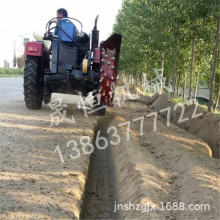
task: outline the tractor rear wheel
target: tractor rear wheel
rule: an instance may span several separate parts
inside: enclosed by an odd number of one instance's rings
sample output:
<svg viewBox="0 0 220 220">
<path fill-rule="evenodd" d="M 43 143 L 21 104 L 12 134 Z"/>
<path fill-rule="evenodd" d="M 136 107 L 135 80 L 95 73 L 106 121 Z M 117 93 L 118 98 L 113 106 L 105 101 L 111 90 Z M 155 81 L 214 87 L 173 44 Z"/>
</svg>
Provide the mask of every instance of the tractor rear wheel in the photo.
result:
<svg viewBox="0 0 220 220">
<path fill-rule="evenodd" d="M 42 105 L 44 89 L 43 76 L 41 73 L 41 62 L 40 57 L 35 57 L 27 56 L 25 63 L 24 78 L 24 89 L 25 105 L 30 109 L 40 109 Z"/>
</svg>

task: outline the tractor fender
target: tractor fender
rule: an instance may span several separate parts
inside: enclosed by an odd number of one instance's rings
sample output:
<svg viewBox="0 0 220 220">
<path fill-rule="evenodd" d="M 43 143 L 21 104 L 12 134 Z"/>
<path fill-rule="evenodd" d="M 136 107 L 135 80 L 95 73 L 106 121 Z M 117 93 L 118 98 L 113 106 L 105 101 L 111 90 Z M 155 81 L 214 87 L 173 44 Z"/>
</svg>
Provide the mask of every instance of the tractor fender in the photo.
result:
<svg viewBox="0 0 220 220">
<path fill-rule="evenodd" d="M 41 61 L 41 68 L 42 74 L 44 74 L 45 68 L 49 68 L 49 55 L 46 51 L 46 48 L 43 42 L 27 42 L 25 46 L 25 53 L 24 53 L 26 57 L 31 56 L 36 57 L 40 57 Z"/>
<path fill-rule="evenodd" d="M 44 53 L 44 43 L 42 42 L 27 42 L 25 46 L 25 55 L 28 56 L 37 56 L 42 57 Z"/>
</svg>

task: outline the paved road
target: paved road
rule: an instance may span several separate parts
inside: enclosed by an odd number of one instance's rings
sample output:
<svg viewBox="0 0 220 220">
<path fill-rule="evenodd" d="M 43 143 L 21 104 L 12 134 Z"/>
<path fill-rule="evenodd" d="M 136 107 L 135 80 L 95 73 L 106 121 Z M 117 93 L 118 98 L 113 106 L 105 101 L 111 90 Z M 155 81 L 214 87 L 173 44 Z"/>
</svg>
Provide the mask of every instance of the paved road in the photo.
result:
<svg viewBox="0 0 220 220">
<path fill-rule="evenodd" d="M 0 107 L 3 105 L 12 101 L 19 101 L 23 100 L 23 77 L 12 77 L 8 78 L 0 78 Z"/>
<path fill-rule="evenodd" d="M 23 101 L 24 103 L 23 86 L 23 77 L 15 77 L 1 78 L 0 76 L 0 108 L 4 106 L 3 105 L 7 104 L 7 106 L 11 102 Z M 71 95 L 71 98 L 72 102 L 77 103 L 78 103 L 78 100 L 79 96 Z M 68 97 L 68 96 L 63 94 L 59 94 L 59 97 L 66 98 L 64 97 Z M 78 108 L 87 108 L 91 109 L 91 108 L 78 105 Z M 55 95 L 54 97 L 56 97 Z"/>
</svg>

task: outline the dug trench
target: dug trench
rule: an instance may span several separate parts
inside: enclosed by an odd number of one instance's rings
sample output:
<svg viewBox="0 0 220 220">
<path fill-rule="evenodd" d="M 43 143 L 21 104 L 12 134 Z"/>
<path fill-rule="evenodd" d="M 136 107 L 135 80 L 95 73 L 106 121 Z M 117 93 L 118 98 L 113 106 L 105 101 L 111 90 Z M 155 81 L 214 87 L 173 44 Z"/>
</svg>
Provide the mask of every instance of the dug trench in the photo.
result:
<svg viewBox="0 0 220 220">
<path fill-rule="evenodd" d="M 95 151 L 91 154 L 90 159 L 87 180 L 84 193 L 82 209 L 81 210 L 80 219 L 119 219 L 118 213 L 114 212 L 114 205 L 117 200 L 116 189 L 116 184 L 114 167 L 112 151 L 112 147 L 110 143 L 109 136 L 106 131 L 110 121 L 113 120 L 111 116 L 104 119 L 99 119 L 94 133 L 93 146 L 95 146 Z M 97 149 L 96 138 L 99 136 L 106 139 L 108 143 L 106 144 L 104 140 L 100 138 L 98 145 L 104 149 Z"/>
</svg>

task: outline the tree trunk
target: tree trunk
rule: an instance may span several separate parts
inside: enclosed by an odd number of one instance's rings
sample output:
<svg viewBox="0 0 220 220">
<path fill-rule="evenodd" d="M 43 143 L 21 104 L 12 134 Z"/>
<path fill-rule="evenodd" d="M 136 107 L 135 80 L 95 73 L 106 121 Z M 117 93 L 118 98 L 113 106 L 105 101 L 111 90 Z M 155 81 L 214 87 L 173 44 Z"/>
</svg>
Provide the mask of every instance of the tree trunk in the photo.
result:
<svg viewBox="0 0 220 220">
<path fill-rule="evenodd" d="M 137 75 L 135 77 L 135 85 L 138 86 L 139 78 L 138 72 Z"/>
<path fill-rule="evenodd" d="M 150 80 L 149 84 L 151 87 L 152 83 L 152 71 L 150 71 Z"/>
<path fill-rule="evenodd" d="M 213 66 L 212 70 L 212 74 L 210 90 L 210 95 L 209 100 L 208 111 L 211 112 L 213 100 L 213 96 L 214 86 L 216 70 L 217 60 L 218 48 L 220 33 L 220 17 L 218 17 L 217 22 L 217 23 L 216 40 L 214 54 Z"/>
<path fill-rule="evenodd" d="M 188 96 L 189 101 L 191 99 L 192 89 L 192 82 L 193 74 L 193 70 L 195 55 L 195 48 L 196 32 L 196 26 L 194 26 L 193 33 L 192 49 L 191 61 L 190 76 L 189 92 L 189 98 Z"/>
<path fill-rule="evenodd" d="M 174 97 L 176 88 L 176 74 L 177 60 L 177 42 L 175 42 L 174 54 L 173 67 L 172 82 L 172 91 L 173 89 L 172 93 L 172 97 Z"/>
<path fill-rule="evenodd" d="M 220 84 L 219 86 L 218 93 L 216 101 L 216 103 L 214 111 L 216 112 L 218 107 L 219 100 L 220 96 Z"/>
<path fill-rule="evenodd" d="M 198 91 L 199 77 L 199 72 L 198 70 L 196 81 L 196 83 L 194 95 L 194 102 L 195 102 L 198 96 Z"/>
<path fill-rule="evenodd" d="M 185 100 L 185 93 L 187 80 L 187 74 L 185 74 L 184 82 L 183 95 L 183 100 Z"/>
<path fill-rule="evenodd" d="M 142 87 L 142 74 L 141 72 L 138 76 L 138 87 L 139 85 L 141 89 Z"/>
<path fill-rule="evenodd" d="M 180 70 L 178 76 L 177 89 L 177 94 L 176 92 L 177 96 L 178 98 L 179 96 L 179 91 L 180 79 L 181 75 L 179 74 L 181 73 Z"/>
<path fill-rule="evenodd" d="M 146 85 L 146 73 L 142 73 L 142 91 L 145 91 Z"/>
<path fill-rule="evenodd" d="M 162 94 L 163 88 L 163 82 L 164 68 L 164 54 L 163 52 L 162 63 L 161 75 L 160 84 L 160 90 L 159 94 Z"/>
<path fill-rule="evenodd" d="M 131 74 L 129 74 L 129 82 L 128 80 L 129 84 L 130 85 L 131 85 L 131 81 L 132 83 L 131 78 Z"/>
<path fill-rule="evenodd" d="M 168 75 L 167 85 L 166 85 L 169 89 L 171 86 L 171 77 Z M 171 95 L 172 95 L 171 91 L 170 94 Z M 169 93 L 169 91 L 166 92 Z"/>
</svg>

